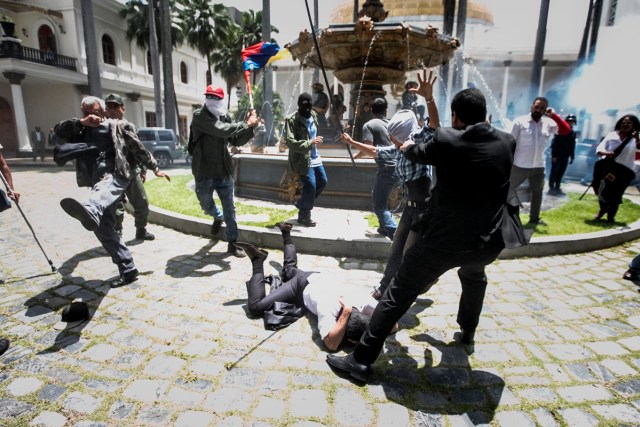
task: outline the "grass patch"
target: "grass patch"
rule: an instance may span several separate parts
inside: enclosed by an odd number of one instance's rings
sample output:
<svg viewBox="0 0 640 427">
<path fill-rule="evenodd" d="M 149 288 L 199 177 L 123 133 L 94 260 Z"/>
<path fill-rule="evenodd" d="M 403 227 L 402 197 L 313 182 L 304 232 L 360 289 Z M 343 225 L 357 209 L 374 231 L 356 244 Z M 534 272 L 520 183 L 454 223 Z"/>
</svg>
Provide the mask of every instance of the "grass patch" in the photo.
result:
<svg viewBox="0 0 640 427">
<path fill-rule="evenodd" d="M 640 217 L 640 206 L 627 199 L 623 201 L 616 216 L 616 222 L 612 224 L 604 221 L 596 221 L 592 219 L 599 209 L 598 201 L 595 195 L 588 193 L 583 199 L 579 201 L 580 193 L 567 193 L 567 202 L 555 208 L 542 212 L 541 217 L 548 225 L 527 225 L 529 215 L 520 215 L 525 228 L 534 229 L 534 235 L 544 236 L 549 235 L 565 235 L 595 232 L 609 229 L 632 223 Z M 199 218 L 211 219 L 203 213 L 194 192 L 187 188 L 187 183 L 194 178 L 190 175 L 173 176 L 171 182 L 161 179 L 153 179 L 144 184 L 151 203 L 163 209 Z M 279 222 L 290 218 L 296 213 L 297 209 L 263 207 L 245 203 L 236 203 L 236 212 L 239 218 L 238 223 L 244 225 L 260 227 L 270 227 Z M 242 221 L 242 216 L 252 214 L 268 215 L 268 221 Z M 374 213 L 366 213 L 365 218 L 372 229 L 378 228 L 378 219 Z M 221 204 L 219 198 L 213 198 L 220 208 Z"/>
<path fill-rule="evenodd" d="M 151 204 L 167 210 L 186 215 L 210 220 L 211 217 L 203 213 L 196 196 L 194 192 L 187 188 L 187 184 L 194 178 L 190 175 L 180 175 L 178 176 L 172 176 L 170 183 L 163 179 L 153 179 L 146 182 L 145 187 Z M 239 218 L 238 223 L 244 225 L 260 227 L 269 227 L 287 219 L 297 212 L 297 209 L 261 207 L 243 203 L 235 202 L 236 214 Z M 268 215 L 268 220 L 264 221 L 242 221 L 240 217 L 243 215 L 250 215 L 252 214 Z M 218 197 L 213 197 L 217 205 L 221 209 L 221 203 Z"/>
<path fill-rule="evenodd" d="M 580 193 L 567 193 L 568 201 L 555 208 L 541 212 L 541 217 L 548 225 L 528 225 L 528 215 L 521 215 L 522 222 L 527 229 L 534 229 L 534 235 L 565 235 L 595 232 L 615 228 L 635 222 L 640 216 L 640 206 L 625 198 L 617 213 L 615 223 L 608 223 L 604 221 L 597 221 L 592 218 L 600 211 L 597 196 L 588 193 L 583 199 L 579 201 Z"/>
</svg>

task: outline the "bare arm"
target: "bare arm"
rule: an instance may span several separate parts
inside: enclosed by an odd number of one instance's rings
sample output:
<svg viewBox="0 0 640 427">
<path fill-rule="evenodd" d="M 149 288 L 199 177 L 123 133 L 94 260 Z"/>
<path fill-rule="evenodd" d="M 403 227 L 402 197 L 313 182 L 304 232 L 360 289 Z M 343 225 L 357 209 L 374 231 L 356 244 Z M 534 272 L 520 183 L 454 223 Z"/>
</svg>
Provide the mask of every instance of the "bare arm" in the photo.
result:
<svg viewBox="0 0 640 427">
<path fill-rule="evenodd" d="M 14 186 L 11 172 L 8 165 L 0 152 L 0 169 L 7 182 L 9 185 L 8 192 L 8 196 L 15 201 L 19 201 L 20 194 L 14 190 Z"/>
<path fill-rule="evenodd" d="M 346 133 L 342 133 L 340 137 L 343 142 L 358 149 L 368 155 L 372 157 L 377 157 L 377 150 L 375 146 L 367 144 L 362 143 L 354 140 Z"/>
<path fill-rule="evenodd" d="M 342 305 L 342 309 L 336 323 L 332 329 L 323 340 L 324 343 L 329 350 L 334 351 L 338 348 L 343 339 L 346 332 L 347 325 L 351 312 L 352 307 L 349 305 L 345 305 L 342 299 L 340 299 L 340 304 Z"/>
<path fill-rule="evenodd" d="M 427 103 L 427 108 L 429 120 L 429 128 L 434 129 L 440 127 L 439 113 L 433 97 L 433 86 L 438 77 L 433 75 L 433 70 L 429 71 L 428 78 L 426 74 L 426 70 L 422 70 L 422 77 L 419 72 L 417 75 L 418 81 L 420 85 L 418 89 L 412 88 L 409 90 L 424 97 Z"/>
</svg>

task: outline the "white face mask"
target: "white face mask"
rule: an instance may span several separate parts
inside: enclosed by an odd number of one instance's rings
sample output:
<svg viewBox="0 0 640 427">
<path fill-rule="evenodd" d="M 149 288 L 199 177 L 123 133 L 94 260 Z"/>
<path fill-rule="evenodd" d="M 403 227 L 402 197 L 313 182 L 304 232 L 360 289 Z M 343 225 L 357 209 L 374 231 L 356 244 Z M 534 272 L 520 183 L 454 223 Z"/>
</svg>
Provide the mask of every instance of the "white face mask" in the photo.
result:
<svg viewBox="0 0 640 427">
<path fill-rule="evenodd" d="M 223 99 L 205 99 L 205 106 L 212 114 L 218 118 L 225 116 L 227 114 L 227 110 Z"/>
</svg>

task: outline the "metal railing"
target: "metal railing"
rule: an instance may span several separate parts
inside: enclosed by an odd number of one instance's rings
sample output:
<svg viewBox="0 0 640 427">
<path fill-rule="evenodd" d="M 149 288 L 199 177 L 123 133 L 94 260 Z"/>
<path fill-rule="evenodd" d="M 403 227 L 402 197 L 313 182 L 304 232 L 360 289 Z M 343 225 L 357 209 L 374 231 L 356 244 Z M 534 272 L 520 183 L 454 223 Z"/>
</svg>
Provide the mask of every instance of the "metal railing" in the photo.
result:
<svg viewBox="0 0 640 427">
<path fill-rule="evenodd" d="M 32 48 L 22 46 L 16 43 L 8 43 L 5 39 L 0 46 L 0 58 L 13 58 L 70 70 L 73 71 L 77 71 L 77 59 L 75 58 L 62 55 L 49 51 L 44 51 Z"/>
</svg>

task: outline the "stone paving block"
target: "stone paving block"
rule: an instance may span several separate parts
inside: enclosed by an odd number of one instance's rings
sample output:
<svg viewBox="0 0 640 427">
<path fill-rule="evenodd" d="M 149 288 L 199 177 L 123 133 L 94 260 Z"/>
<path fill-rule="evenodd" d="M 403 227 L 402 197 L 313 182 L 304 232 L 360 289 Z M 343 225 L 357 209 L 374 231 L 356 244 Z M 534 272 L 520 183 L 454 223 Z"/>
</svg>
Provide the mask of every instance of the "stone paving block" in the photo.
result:
<svg viewBox="0 0 640 427">
<path fill-rule="evenodd" d="M 328 415 L 328 404 L 327 397 L 324 391 L 311 389 L 305 389 L 301 390 L 293 390 L 289 399 L 290 405 L 290 414 L 294 417 L 302 417 L 306 418 L 311 417 L 317 417 L 321 418 Z"/>
<path fill-rule="evenodd" d="M 186 362 L 182 359 L 174 356 L 166 356 L 163 355 L 155 357 L 148 362 L 143 372 L 147 375 L 164 378 L 174 377 L 183 367 Z"/>
<path fill-rule="evenodd" d="M 383 403 L 379 404 L 374 404 L 378 415 L 376 425 L 380 426 L 397 427 L 402 427 L 410 425 L 409 413 L 406 407 L 395 403 Z"/>
<path fill-rule="evenodd" d="M 606 368 L 615 374 L 622 376 L 638 374 L 636 370 L 622 360 L 612 359 L 601 360 L 601 364 Z"/>
<path fill-rule="evenodd" d="M 575 408 L 571 408 L 567 409 L 559 409 L 558 412 L 562 417 L 567 426 L 572 427 L 588 427 L 595 426 L 599 425 L 599 421 L 597 417 L 592 414 L 581 409 Z"/>
<path fill-rule="evenodd" d="M 172 387 L 166 395 L 165 398 L 169 403 L 175 404 L 189 406 L 193 407 L 198 405 L 204 398 L 204 394 L 196 392 L 183 389 L 179 387 Z"/>
<path fill-rule="evenodd" d="M 561 360 L 570 361 L 574 361 L 581 360 L 593 357 L 593 354 L 586 348 L 580 345 L 574 344 L 552 344 L 544 346 L 545 350 L 556 358 Z"/>
<path fill-rule="evenodd" d="M 632 351 L 640 351 L 640 336 L 635 336 L 633 337 L 625 338 L 618 340 L 618 343 Z"/>
<path fill-rule="evenodd" d="M 473 358 L 478 360 L 479 363 L 498 362 L 507 362 L 511 359 L 509 355 L 501 345 L 491 344 L 480 344 L 476 343 Z"/>
<path fill-rule="evenodd" d="M 559 399 L 557 395 L 552 388 L 548 387 L 537 387 L 535 388 L 530 388 L 519 390 L 517 393 L 521 396 L 523 400 L 527 401 L 540 402 L 555 402 Z"/>
<path fill-rule="evenodd" d="M 216 376 L 225 371 L 224 365 L 221 363 L 204 360 L 193 360 L 188 366 L 189 371 L 199 376 Z"/>
<path fill-rule="evenodd" d="M 10 418 L 19 417 L 23 415 L 31 412 L 35 409 L 35 405 L 20 401 L 15 399 L 9 398 L 0 398 L 0 420 L 5 420 Z"/>
<path fill-rule="evenodd" d="M 64 399 L 61 406 L 67 410 L 75 411 L 86 414 L 92 414 L 100 405 L 104 398 L 96 398 L 86 393 L 76 392 L 72 392 Z"/>
<path fill-rule="evenodd" d="M 203 408 L 210 409 L 218 413 L 224 413 L 234 411 L 240 411 L 244 413 L 248 411 L 252 404 L 251 395 L 244 390 L 235 388 L 220 388 L 206 394 L 205 400 L 201 403 Z"/>
<path fill-rule="evenodd" d="M 521 411 L 502 411 L 496 414 L 495 418 L 498 424 L 498 425 L 507 427 L 516 426 L 522 427 L 526 426 L 535 427 L 535 421 L 527 414 Z"/>
<path fill-rule="evenodd" d="M 66 392 L 67 388 L 53 384 L 48 384 L 43 387 L 38 395 L 38 398 L 45 401 L 54 402 L 58 400 L 60 396 Z"/>
<path fill-rule="evenodd" d="M 151 403 L 163 397 L 169 384 L 167 381 L 161 380 L 145 380 L 135 380 L 129 384 L 123 393 L 123 396 L 131 399 L 147 403 Z"/>
<path fill-rule="evenodd" d="M 188 344 L 180 349 L 179 351 L 184 354 L 192 356 L 205 356 L 214 350 L 218 348 L 218 344 L 216 342 L 204 340 L 193 340 Z"/>
<path fill-rule="evenodd" d="M 532 411 L 538 426 L 542 427 L 558 427 L 559 423 L 551 413 L 545 409 L 539 408 Z"/>
<path fill-rule="evenodd" d="M 628 354 L 629 352 L 617 343 L 610 341 L 603 342 L 590 342 L 584 344 L 597 354 L 607 356 L 620 356 Z"/>
<path fill-rule="evenodd" d="M 254 388 L 257 386 L 258 380 L 261 376 L 262 372 L 258 370 L 250 368 L 241 368 L 235 367 L 235 368 L 228 370 L 225 372 L 223 381 L 226 386 L 237 386 L 249 388 Z"/>
<path fill-rule="evenodd" d="M 613 390 L 619 393 L 625 397 L 629 397 L 635 395 L 640 394 L 640 379 L 629 379 L 631 380 L 621 382 L 613 386 Z"/>
<path fill-rule="evenodd" d="M 89 359 L 98 362 L 103 362 L 108 361 L 115 357 L 119 352 L 119 348 L 114 346 L 110 344 L 102 343 L 104 344 L 98 344 L 90 348 L 84 352 L 84 356 Z"/>
<path fill-rule="evenodd" d="M 373 420 L 374 414 L 369 404 L 357 390 L 342 388 L 338 388 L 335 393 L 333 401 L 333 413 L 339 424 L 343 426 L 357 426 L 370 425 Z"/>
<path fill-rule="evenodd" d="M 111 405 L 109 409 L 108 414 L 109 418 L 117 419 L 119 420 L 124 419 L 128 417 L 132 414 L 135 409 L 135 405 L 126 401 L 118 400 Z"/>
<path fill-rule="evenodd" d="M 185 412 L 181 413 L 176 420 L 174 426 L 177 427 L 203 427 L 210 426 L 215 418 L 213 414 L 206 413 L 206 412 L 190 410 Z"/>
<path fill-rule="evenodd" d="M 258 402 L 257 406 L 253 412 L 253 417 L 260 418 L 282 419 L 286 413 L 286 404 L 282 399 L 265 397 L 263 395 Z"/>
<path fill-rule="evenodd" d="M 611 398 L 612 396 L 607 389 L 600 385 L 595 384 L 593 385 L 575 386 L 558 388 L 557 391 L 561 397 L 570 402 L 581 402 L 592 401 L 607 400 Z"/>
<path fill-rule="evenodd" d="M 34 392 L 41 388 L 43 384 L 43 382 L 37 378 L 31 377 L 23 377 L 14 379 L 7 387 L 7 392 L 13 396 L 20 397 Z"/>
<path fill-rule="evenodd" d="M 44 411 L 30 421 L 29 425 L 34 426 L 60 427 L 63 427 L 67 422 L 67 418 L 63 415 L 55 412 L 49 411 Z"/>
<path fill-rule="evenodd" d="M 173 411 L 170 409 L 162 407 L 145 407 L 140 410 L 138 414 L 137 421 L 138 425 L 148 425 L 167 426 L 169 421 L 172 417 Z"/>
<path fill-rule="evenodd" d="M 611 405 L 593 405 L 592 408 L 595 412 L 599 414 L 607 420 L 624 422 L 629 423 L 638 423 L 640 420 L 640 413 L 637 409 L 630 405 L 624 404 L 615 404 Z"/>
</svg>

